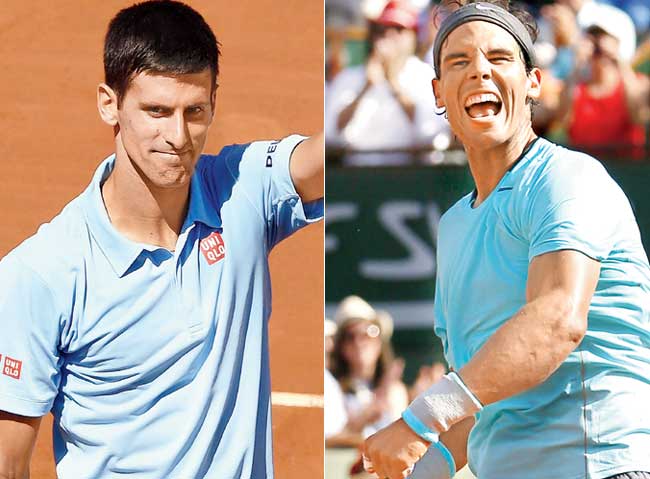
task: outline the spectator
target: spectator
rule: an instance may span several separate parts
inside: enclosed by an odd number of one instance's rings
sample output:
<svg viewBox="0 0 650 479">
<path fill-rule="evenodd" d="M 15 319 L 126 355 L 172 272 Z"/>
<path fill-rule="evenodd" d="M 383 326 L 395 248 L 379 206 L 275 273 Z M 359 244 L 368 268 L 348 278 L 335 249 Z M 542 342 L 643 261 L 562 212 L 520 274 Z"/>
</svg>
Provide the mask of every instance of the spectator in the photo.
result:
<svg viewBox="0 0 650 479">
<path fill-rule="evenodd" d="M 628 52 L 621 48 L 627 35 L 627 18 L 620 12 L 602 4 L 600 14 L 597 9 L 591 9 L 591 23 L 586 26 L 586 34 L 577 48 L 574 67 L 564 86 L 558 116 L 561 123 L 566 127 L 567 139 L 570 144 L 599 157 L 615 157 L 642 158 L 644 142 L 644 130 L 642 123 L 648 119 L 647 99 L 648 87 L 647 78 L 634 72 L 627 60 Z"/>
<path fill-rule="evenodd" d="M 392 331 L 392 320 L 380 319 L 380 315 L 365 301 L 357 296 L 350 296 L 341 303 L 335 317 L 338 326 L 332 360 L 332 371 L 339 383 L 344 394 L 348 419 L 347 432 L 356 433 L 361 440 L 398 418 L 408 404 L 407 388 L 401 380 L 404 365 L 403 361 L 395 359 L 389 342 Z"/>
<path fill-rule="evenodd" d="M 325 119 L 326 139 L 328 146 L 336 146 L 356 150 L 376 150 L 431 146 L 435 137 L 440 134 L 449 135 L 446 121 L 434 114 L 434 100 L 431 85 L 434 70 L 415 56 L 417 13 L 405 0 L 394 0 L 387 3 L 380 16 L 369 24 L 369 44 L 370 52 L 366 64 L 347 68 L 337 75 L 329 85 L 326 96 Z M 344 163 L 355 165 L 407 164 L 413 156 L 405 153 L 357 153 L 344 156 Z"/>
<path fill-rule="evenodd" d="M 634 24 L 629 15 L 622 10 L 613 6 L 593 0 L 560 0 L 560 2 L 567 3 L 573 8 L 576 13 L 576 19 L 579 26 L 583 32 L 592 26 L 601 23 L 607 23 L 611 20 L 617 31 L 618 49 L 619 57 L 628 63 L 633 58 L 636 48 L 636 36 Z M 614 26 L 609 28 L 613 30 Z"/>
<path fill-rule="evenodd" d="M 576 12 L 569 4 L 560 1 L 552 4 L 545 5 L 541 10 L 540 28 L 541 34 L 536 44 L 538 50 L 540 44 L 550 44 L 554 49 L 553 59 L 548 66 L 548 73 L 560 80 L 565 80 L 570 74 L 572 70 L 574 61 L 574 47 L 579 41 L 581 35 L 580 28 L 577 23 Z"/>
<path fill-rule="evenodd" d="M 626 61 L 631 61 L 636 47 L 636 37 L 634 23 L 627 13 L 616 7 L 594 0 L 558 0 L 541 8 L 540 33 L 537 41 L 537 45 L 550 42 L 556 51 L 552 62 L 549 66 L 549 70 L 554 77 L 561 80 L 567 79 L 575 62 L 576 51 L 581 39 L 581 34 L 598 19 L 608 18 L 610 14 L 616 18 L 620 31 L 618 32 L 620 57 Z"/>
</svg>

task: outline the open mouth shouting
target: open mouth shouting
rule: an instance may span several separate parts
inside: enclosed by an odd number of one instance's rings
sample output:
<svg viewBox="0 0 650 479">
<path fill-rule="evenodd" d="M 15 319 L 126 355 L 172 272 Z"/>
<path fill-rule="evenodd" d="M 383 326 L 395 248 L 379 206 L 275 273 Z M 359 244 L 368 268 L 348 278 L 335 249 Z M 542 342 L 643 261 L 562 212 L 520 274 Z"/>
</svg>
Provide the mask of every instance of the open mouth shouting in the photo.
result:
<svg viewBox="0 0 650 479">
<path fill-rule="evenodd" d="M 465 110 L 471 118 L 476 119 L 496 116 L 501 111 L 502 103 L 500 99 L 494 93 L 488 92 L 484 92 L 471 95 L 466 99 L 464 106 Z"/>
</svg>

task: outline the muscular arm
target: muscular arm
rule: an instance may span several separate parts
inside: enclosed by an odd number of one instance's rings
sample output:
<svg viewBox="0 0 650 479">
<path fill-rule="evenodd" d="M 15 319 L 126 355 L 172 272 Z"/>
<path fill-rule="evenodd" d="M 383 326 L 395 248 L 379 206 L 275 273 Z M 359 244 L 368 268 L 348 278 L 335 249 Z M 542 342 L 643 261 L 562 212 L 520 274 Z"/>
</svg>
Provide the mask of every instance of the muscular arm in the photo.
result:
<svg viewBox="0 0 650 479">
<path fill-rule="evenodd" d="M 586 331 L 588 309 L 599 277 L 600 263 L 577 251 L 563 250 L 538 256 L 530 262 L 527 286 L 527 302 L 513 317 L 500 327 L 467 364 L 459 372 L 464 382 L 484 405 L 492 403 L 522 392 L 539 385 L 554 372 L 581 341 Z"/>
<path fill-rule="evenodd" d="M 571 249 L 543 254 L 533 259 L 529 266 L 526 304 L 494 333 L 474 356 L 458 373 L 469 390 L 485 405 L 504 399 L 539 385 L 555 371 L 582 340 L 586 331 L 588 309 L 599 277 L 600 263 L 578 252 Z M 363 451 L 381 477 L 404 479 L 406 468 L 412 466 L 426 451 L 428 444 L 401 419 L 366 440 Z M 460 421 L 440 437 L 443 442 L 450 450 L 455 460 L 462 459 L 466 445 L 466 436 L 455 429 L 465 422 Z"/>
<path fill-rule="evenodd" d="M 0 411 L 0 479 L 29 479 L 29 465 L 42 417 L 35 418 L 20 416 Z"/>
<path fill-rule="evenodd" d="M 290 172 L 293 183 L 303 202 L 308 202 L 316 200 L 324 196 L 324 137 L 322 132 L 301 142 L 295 149 L 292 154 L 290 162 Z"/>
</svg>

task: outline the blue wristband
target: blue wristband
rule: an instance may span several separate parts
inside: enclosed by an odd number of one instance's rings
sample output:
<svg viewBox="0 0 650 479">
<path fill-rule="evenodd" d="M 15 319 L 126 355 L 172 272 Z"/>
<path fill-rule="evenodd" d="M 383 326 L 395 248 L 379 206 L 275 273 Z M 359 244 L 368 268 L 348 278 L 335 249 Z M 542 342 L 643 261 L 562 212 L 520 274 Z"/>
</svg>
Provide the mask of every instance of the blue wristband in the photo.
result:
<svg viewBox="0 0 650 479">
<path fill-rule="evenodd" d="M 439 434 L 435 432 L 430 429 L 416 416 L 407 408 L 402 414 L 402 418 L 407 425 L 419 436 L 426 441 L 434 444 L 439 441 Z"/>
<path fill-rule="evenodd" d="M 450 477 L 453 478 L 456 473 L 456 467 L 454 459 L 451 453 L 442 442 L 438 441 L 434 442 L 432 446 L 437 448 L 440 452 L 446 461 L 449 467 L 450 473 Z"/>
</svg>

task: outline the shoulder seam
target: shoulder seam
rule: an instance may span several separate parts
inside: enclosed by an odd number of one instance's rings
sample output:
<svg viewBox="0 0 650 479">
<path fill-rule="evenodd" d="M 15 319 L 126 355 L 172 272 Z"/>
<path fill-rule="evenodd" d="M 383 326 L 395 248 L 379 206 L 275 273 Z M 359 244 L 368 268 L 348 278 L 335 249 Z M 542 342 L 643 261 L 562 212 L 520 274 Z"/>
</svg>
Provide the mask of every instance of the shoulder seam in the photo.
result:
<svg viewBox="0 0 650 479">
<path fill-rule="evenodd" d="M 27 264 L 19 257 L 13 258 L 19 263 L 26 269 L 30 271 L 42 284 L 47 290 L 51 298 L 53 304 L 62 314 L 63 310 L 58 302 L 56 297 L 53 292 L 52 289 L 48 283 L 39 272 Z"/>
<path fill-rule="evenodd" d="M 248 192 L 243 183 L 240 185 L 243 191 L 244 195 L 253 208 L 259 216 L 261 220 L 265 223 L 264 217 L 258 209 L 253 201 L 249 196 Z M 229 155 L 227 155 L 225 161 L 227 170 L 236 184 L 240 182 L 239 181 L 232 170 L 228 162 Z M 252 143 L 247 145 L 242 154 L 242 158 L 243 160 L 243 155 Z"/>
</svg>

